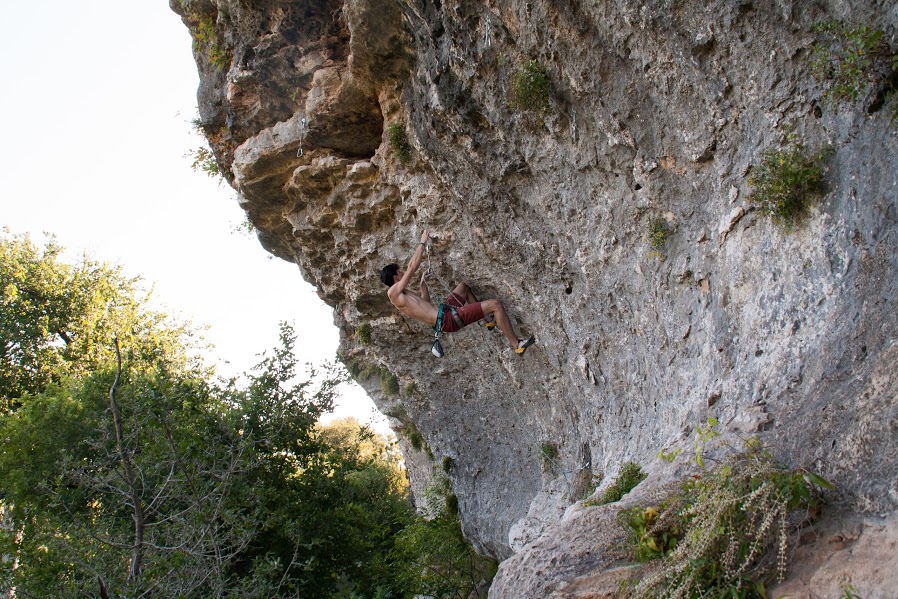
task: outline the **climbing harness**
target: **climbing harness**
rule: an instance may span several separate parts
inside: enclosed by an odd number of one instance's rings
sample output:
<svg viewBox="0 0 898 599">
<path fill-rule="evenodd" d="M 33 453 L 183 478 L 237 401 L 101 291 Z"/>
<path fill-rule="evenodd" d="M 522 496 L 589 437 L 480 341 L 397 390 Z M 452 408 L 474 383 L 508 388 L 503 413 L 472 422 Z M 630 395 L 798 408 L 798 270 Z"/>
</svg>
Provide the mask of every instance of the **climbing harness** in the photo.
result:
<svg viewBox="0 0 898 599">
<path fill-rule="evenodd" d="M 442 329 L 445 310 L 447 306 L 443 301 L 438 304 L 438 314 L 436 324 L 434 328 L 435 332 L 434 339 L 431 350 L 434 356 L 441 358 L 445 355 L 441 342 Z M 432 252 L 429 244 L 425 244 L 424 248 L 428 263 L 428 267 L 425 276 L 425 280 L 430 277 L 435 278 L 441 286 L 444 286 L 442 280 L 434 273 L 431 257 Z M 453 312 L 453 316 L 457 319 L 457 314 Z M 448 300 L 448 293 L 446 297 Z"/>
<path fill-rule="evenodd" d="M 460 329 L 464 327 L 465 325 L 459 315 L 455 306 L 447 304 L 454 322 L 456 326 Z"/>
<path fill-rule="evenodd" d="M 436 357 L 443 357 L 444 353 L 441 342 L 442 329 L 446 311 L 447 309 L 456 326 L 460 329 L 465 326 L 455 307 L 449 304 L 441 303 L 438 308 L 438 313 L 436 325 L 434 326 L 435 334 L 435 338 L 431 350 Z"/>
</svg>

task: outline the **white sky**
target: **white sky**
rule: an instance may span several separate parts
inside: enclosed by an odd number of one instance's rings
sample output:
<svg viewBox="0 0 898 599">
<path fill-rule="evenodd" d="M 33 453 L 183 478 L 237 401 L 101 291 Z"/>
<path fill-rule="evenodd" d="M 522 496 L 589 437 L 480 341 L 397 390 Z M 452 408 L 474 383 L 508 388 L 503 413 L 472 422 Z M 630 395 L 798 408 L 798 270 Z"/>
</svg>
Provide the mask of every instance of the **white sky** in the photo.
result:
<svg viewBox="0 0 898 599">
<path fill-rule="evenodd" d="M 93 259 L 121 264 L 129 275 L 141 276 L 171 313 L 210 327 L 204 336 L 217 347 L 220 374 L 235 375 L 255 365 L 259 353 L 276 345 L 279 321 L 292 322 L 298 333 L 297 356 L 301 363 L 334 359 L 338 341 L 330 308 L 322 303 L 294 265 L 269 256 L 253 236 L 233 232 L 244 220 L 233 189 L 192 171 L 186 153 L 204 143 L 193 131 L 198 81 L 189 33 L 165 0 L 31 0 L 16 2 L 5 0 L 0 11 L 0 112 L 4 137 L 0 147 L 0 224 L 15 233 L 29 233 L 40 244 L 42 231 L 54 234 L 58 242 L 77 255 L 86 250 Z M 344 391 L 338 415 L 352 414 L 365 423 L 375 416 L 372 403 L 355 384 Z"/>
</svg>

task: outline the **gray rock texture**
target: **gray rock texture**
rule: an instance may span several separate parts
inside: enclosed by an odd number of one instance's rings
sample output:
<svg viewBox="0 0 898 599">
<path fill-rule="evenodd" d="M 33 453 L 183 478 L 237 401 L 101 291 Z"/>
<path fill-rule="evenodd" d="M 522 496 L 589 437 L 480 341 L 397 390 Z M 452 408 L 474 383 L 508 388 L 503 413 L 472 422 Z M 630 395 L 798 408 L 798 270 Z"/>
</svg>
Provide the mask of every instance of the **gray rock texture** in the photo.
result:
<svg viewBox="0 0 898 599">
<path fill-rule="evenodd" d="M 262 244 L 273 254 L 293 263 L 333 309 L 346 363 L 399 377 L 399 394 L 385 392 L 377 375 L 359 377 L 403 438 L 414 491 L 420 496 L 444 455 L 453 458 L 451 477 L 466 534 L 480 552 L 503 560 L 491 597 L 545 597 L 608 566 L 599 549 L 577 550 L 599 522 L 573 505 L 599 473 L 609 480 L 626 461 L 639 461 L 650 474 L 647 489 L 672 480 L 655 453 L 691 445 L 692 426 L 714 415 L 727 436 L 761 435 L 782 462 L 813 468 L 838 486 L 837 506 L 875 518 L 898 508 L 898 317 L 898 127 L 890 118 L 894 97 L 877 111 L 881 77 L 855 103 L 830 103 L 808 67 L 818 21 L 834 18 L 881 28 L 893 49 L 898 15 L 892 2 L 848 0 L 797 3 L 789 1 L 459 0 L 170 0 L 191 30 L 211 20 L 216 36 L 194 44 L 202 81 L 198 95 L 202 125 Z M 445 358 L 432 357 L 429 327 L 402 317 L 390 304 L 377 274 L 384 263 L 407 262 L 424 227 L 434 236 L 428 261 L 439 278 L 436 295 L 465 280 L 481 298 L 501 297 L 519 330 L 539 340 L 522 358 L 510 352 L 500 334 L 475 326 L 444 337 Z M 825 195 L 791 233 L 770 222 L 753 204 L 749 180 L 765 149 L 784 147 L 789 138 L 828 152 Z M 528 60 L 540 61 L 552 83 L 548 111 L 541 115 L 509 102 L 515 71 Z M 659 257 L 647 245 L 648 224 L 661 217 L 669 230 Z M 400 161 L 389 141 L 389 126 L 398 125 L 412 147 L 410 161 Z M 408 441 L 410 430 L 419 431 L 427 446 L 417 451 Z M 558 458 L 546 460 L 542 449 L 557 446 Z M 537 581 L 522 571 L 546 573 Z"/>
</svg>

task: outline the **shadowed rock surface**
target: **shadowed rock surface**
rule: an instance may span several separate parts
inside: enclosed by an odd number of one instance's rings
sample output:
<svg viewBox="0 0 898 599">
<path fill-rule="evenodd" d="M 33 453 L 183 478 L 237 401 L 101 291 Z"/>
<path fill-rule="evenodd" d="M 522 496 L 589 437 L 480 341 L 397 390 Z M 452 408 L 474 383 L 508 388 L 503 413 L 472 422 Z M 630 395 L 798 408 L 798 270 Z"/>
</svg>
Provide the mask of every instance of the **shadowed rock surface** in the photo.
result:
<svg viewBox="0 0 898 599">
<path fill-rule="evenodd" d="M 194 45 L 202 83 L 198 95 L 202 125 L 264 248 L 293 263 L 333 309 L 345 362 L 387 370 L 399 378 L 401 393 L 388 395 L 375 374 L 360 381 L 401 435 L 414 491 L 420 496 L 444 455 L 453 458 L 451 477 L 466 535 L 480 552 L 503 560 L 491 597 L 541 597 L 583 584 L 609 564 L 583 556 L 594 522 L 575 505 L 597 474 L 610 480 L 624 462 L 637 461 L 650 475 L 641 487 L 652 489 L 688 472 L 685 463 L 672 470 L 654 456 L 661 449 L 690 448 L 692 426 L 714 415 L 727 437 L 759 435 L 784 463 L 811 468 L 838 485 L 837 506 L 873 519 L 893 513 L 898 503 L 898 317 L 898 129 L 887 114 L 897 100 L 877 109 L 884 79 L 877 80 L 857 103 L 828 103 L 808 67 L 816 22 L 834 18 L 881 28 L 893 48 L 897 14 L 887 2 L 606 1 L 322 0 L 170 0 L 191 30 L 211 21 L 215 35 Z M 445 359 L 430 355 L 431 330 L 398 314 L 377 277 L 384 263 L 407 262 L 424 227 L 434 236 L 430 260 L 440 280 L 435 296 L 462 279 L 481 297 L 502 298 L 517 328 L 539 340 L 522 358 L 511 353 L 501 336 L 476 325 L 444 338 Z M 749 178 L 767 148 L 785 147 L 790 137 L 815 150 L 829 148 L 824 195 L 790 233 L 771 223 L 751 202 Z M 509 102 L 514 74 L 528 60 L 540 61 L 552 83 L 547 114 L 540 115 Z M 396 157 L 386 129 L 397 123 L 413 148 L 406 165 Z M 669 231 L 657 257 L 647 243 L 649 223 L 661 217 Z M 402 436 L 413 425 L 427 446 L 417 451 Z M 564 518 L 583 518 L 576 541 Z M 551 464 L 541 456 L 546 444 L 559 448 Z M 882 526 L 894 538 L 894 517 Z M 355 332 L 370 327 L 370 343 Z"/>
</svg>

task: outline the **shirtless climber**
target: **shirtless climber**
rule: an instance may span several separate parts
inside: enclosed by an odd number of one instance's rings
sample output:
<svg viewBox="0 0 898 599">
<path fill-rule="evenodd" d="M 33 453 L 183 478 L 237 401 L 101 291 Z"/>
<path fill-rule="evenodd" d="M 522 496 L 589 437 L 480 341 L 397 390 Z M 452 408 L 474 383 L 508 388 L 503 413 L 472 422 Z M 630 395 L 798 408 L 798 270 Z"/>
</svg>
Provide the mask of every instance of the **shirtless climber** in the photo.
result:
<svg viewBox="0 0 898 599">
<path fill-rule="evenodd" d="M 441 332 L 455 332 L 468 325 L 483 319 L 490 314 L 492 318 L 487 324 L 488 329 L 498 325 L 514 351 L 520 355 L 524 354 L 528 347 L 535 343 L 535 338 L 519 339 L 513 329 L 511 323 L 502 303 L 496 299 L 478 301 L 466 284 L 460 283 L 446 299 Z M 429 238 L 427 229 L 422 234 L 420 242 L 405 272 L 399 270 L 398 264 L 391 264 L 384 267 L 381 272 L 381 281 L 390 288 L 387 293 L 392 304 L 398 308 L 403 314 L 434 327 L 437 323 L 439 308 L 432 303 L 426 281 L 427 273 L 422 276 L 419 289 L 420 295 L 405 289 L 420 266 L 425 246 Z"/>
</svg>

